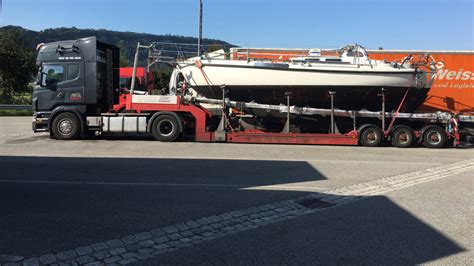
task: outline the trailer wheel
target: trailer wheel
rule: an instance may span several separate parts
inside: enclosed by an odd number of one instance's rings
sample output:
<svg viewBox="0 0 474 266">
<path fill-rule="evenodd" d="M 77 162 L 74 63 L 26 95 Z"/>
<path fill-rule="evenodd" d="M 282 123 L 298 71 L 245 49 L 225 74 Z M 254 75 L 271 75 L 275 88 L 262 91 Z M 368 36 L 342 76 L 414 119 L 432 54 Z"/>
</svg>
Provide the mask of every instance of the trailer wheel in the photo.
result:
<svg viewBox="0 0 474 266">
<path fill-rule="evenodd" d="M 441 128 L 437 126 L 432 126 L 427 128 L 426 128 L 423 135 L 423 143 L 422 141 L 423 146 L 427 147 L 428 148 L 442 148 L 445 144 L 447 140 L 446 134 L 444 130 Z"/>
<path fill-rule="evenodd" d="M 400 126 L 393 130 L 392 134 L 391 135 L 391 144 L 396 147 L 403 148 L 410 147 L 412 144 L 414 140 L 414 135 L 413 131 L 410 127 L 404 126 Z"/>
<path fill-rule="evenodd" d="M 375 147 L 380 145 L 382 140 L 382 133 L 381 129 L 375 126 L 366 126 L 360 133 L 360 143 L 364 146 L 371 147 Z"/>
<path fill-rule="evenodd" d="M 56 116 L 53 121 L 51 127 L 51 133 L 54 138 L 62 140 L 70 140 L 78 138 L 80 133 L 80 123 L 77 117 L 73 114 L 68 112 L 64 112 Z"/>
<path fill-rule="evenodd" d="M 178 137 L 180 133 L 179 126 L 180 121 L 175 118 L 174 116 L 170 115 L 161 115 L 154 119 L 151 130 L 153 136 L 156 140 L 166 142 L 170 142 L 175 141 Z"/>
</svg>

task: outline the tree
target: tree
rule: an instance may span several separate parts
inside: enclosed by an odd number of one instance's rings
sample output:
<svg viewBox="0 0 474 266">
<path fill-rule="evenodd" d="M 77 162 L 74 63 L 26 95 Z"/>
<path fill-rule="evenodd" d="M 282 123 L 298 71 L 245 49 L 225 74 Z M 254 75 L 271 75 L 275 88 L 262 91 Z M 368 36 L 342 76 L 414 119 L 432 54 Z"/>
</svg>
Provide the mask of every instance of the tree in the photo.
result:
<svg viewBox="0 0 474 266">
<path fill-rule="evenodd" d="M 27 39 L 25 32 L 15 28 L 11 28 L 3 31 L 0 35 L 0 102 L 9 104 L 18 102 L 14 97 L 16 95 L 31 92 L 31 87 L 27 84 L 31 81 L 35 71 L 35 66 L 34 51 L 30 46 L 31 41 Z"/>
<path fill-rule="evenodd" d="M 209 45 L 207 51 L 208 49 L 209 54 L 211 52 L 217 51 L 221 49 L 222 49 L 221 45 L 217 43 L 213 43 Z"/>
<path fill-rule="evenodd" d="M 170 78 L 171 78 L 172 71 L 173 70 L 168 67 L 160 67 L 152 71 L 153 75 L 153 79 L 154 89 L 158 90 L 165 89 L 168 87 Z"/>
<path fill-rule="evenodd" d="M 120 50 L 120 56 L 119 61 L 120 67 L 127 67 L 131 66 L 130 62 L 126 55 L 125 49 L 126 45 L 124 41 L 122 40 L 120 40 L 117 44 Z"/>
</svg>

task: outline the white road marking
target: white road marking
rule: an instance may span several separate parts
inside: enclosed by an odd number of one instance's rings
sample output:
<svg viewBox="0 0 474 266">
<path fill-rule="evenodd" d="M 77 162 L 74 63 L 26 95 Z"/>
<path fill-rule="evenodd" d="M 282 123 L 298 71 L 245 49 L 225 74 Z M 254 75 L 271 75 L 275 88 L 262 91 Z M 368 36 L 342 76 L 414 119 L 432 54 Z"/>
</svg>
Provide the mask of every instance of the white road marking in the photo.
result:
<svg viewBox="0 0 474 266">
<path fill-rule="evenodd" d="M 275 191 L 285 191 L 304 192 L 323 192 L 328 190 L 329 188 L 324 187 L 312 186 L 313 187 L 307 186 L 296 186 L 291 184 L 297 184 L 295 183 L 288 183 L 290 184 L 280 185 L 273 185 L 255 186 L 251 186 L 243 188 L 240 189 L 245 190 L 254 190 Z"/>
<path fill-rule="evenodd" d="M 369 164 L 387 164 L 387 161 L 358 160 L 341 160 L 319 159 L 305 159 L 283 158 L 274 158 L 270 159 L 264 158 L 259 158 L 251 157 L 253 158 L 241 157 L 226 157 L 226 158 L 211 156 L 172 156 L 174 155 L 166 156 L 150 156 L 146 157 L 138 156 L 123 155 L 119 154 L 115 155 L 108 155 L 104 154 L 92 155 L 87 154 L 87 158 L 116 158 L 139 159 L 181 159 L 204 160 L 226 160 L 249 161 L 280 161 L 301 162 L 305 162 L 312 163 L 310 162 L 321 163 L 337 163 L 335 164 L 345 163 L 362 164 L 360 163 Z M 390 164 L 415 165 L 430 165 L 432 166 L 443 165 L 442 163 L 428 162 L 424 162 L 390 161 Z M 54 155 L 26 155 L 33 157 L 54 157 L 77 158 L 84 158 L 82 157 L 78 157 L 76 153 L 75 155 L 60 153 L 54 153 Z M 21 157 L 21 155 L 8 154 L 7 156 L 15 157 Z M 6 156 L 7 154 L 3 154 Z"/>
<path fill-rule="evenodd" d="M 253 157 L 245 158 L 247 157 L 238 157 L 232 158 L 226 157 L 225 159 L 218 157 L 206 157 L 188 156 L 182 157 L 184 156 L 168 156 L 166 157 L 156 157 L 154 158 L 173 159 L 200 159 L 223 160 L 249 160 L 253 161 L 257 160 L 266 161 L 278 161 L 307 162 L 330 163 L 338 163 L 336 164 L 345 163 L 351 163 L 358 164 L 362 163 L 367 164 L 387 164 L 387 161 L 382 161 L 360 160 L 341 160 L 319 159 L 298 159 L 290 158 L 260 159 Z M 418 162 L 390 161 L 390 164 L 395 164 L 418 165 L 442 165 L 442 163 L 424 162 Z"/>
<path fill-rule="evenodd" d="M 255 187 L 255 185 L 231 184 L 217 184 L 207 183 L 203 184 L 191 183 L 167 183 L 145 182 L 105 182 L 83 181 L 75 181 L 53 180 L 24 180 L 4 179 L 0 179 L 0 183 L 7 183 L 30 184 L 42 184 L 65 185 L 98 185 L 102 186 L 106 185 L 119 186 L 153 186 L 176 187 L 214 187 L 233 188 L 237 188 L 245 190 L 268 190 L 291 191 L 316 192 L 319 192 L 327 190 L 327 188 L 319 187 L 297 186 L 293 185 L 277 185 L 261 186 Z"/>
<path fill-rule="evenodd" d="M 0 183 L 13 183 L 36 184 L 47 184 L 70 185 L 104 185 L 127 186 L 168 186 L 173 187 L 171 186 L 184 187 L 233 187 L 231 188 L 250 187 L 255 185 L 224 184 L 208 184 L 186 183 L 166 183 L 144 182 L 105 182 L 83 181 L 75 181 L 53 180 L 23 180 L 5 179 L 1 179 Z"/>
</svg>

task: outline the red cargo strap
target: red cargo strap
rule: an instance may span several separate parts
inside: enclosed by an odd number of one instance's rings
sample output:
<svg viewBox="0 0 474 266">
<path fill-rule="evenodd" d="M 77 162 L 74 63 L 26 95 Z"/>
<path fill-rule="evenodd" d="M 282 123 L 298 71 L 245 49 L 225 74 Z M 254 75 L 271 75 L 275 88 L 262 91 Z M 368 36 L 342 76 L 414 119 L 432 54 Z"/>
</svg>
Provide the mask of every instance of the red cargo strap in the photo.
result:
<svg viewBox="0 0 474 266">
<path fill-rule="evenodd" d="M 212 89 L 209 81 L 206 74 L 205 73 L 203 69 L 203 65 L 201 61 L 200 60 L 196 60 L 195 63 L 196 67 L 200 70 L 206 82 L 210 89 Z"/>
<path fill-rule="evenodd" d="M 390 132 L 391 128 L 392 128 L 395 121 L 400 111 L 400 110 L 403 105 L 410 90 L 410 87 L 409 87 L 406 92 L 399 105 L 397 111 L 396 111 L 394 116 L 393 116 L 389 126 L 387 129 L 386 133 Z"/>
</svg>

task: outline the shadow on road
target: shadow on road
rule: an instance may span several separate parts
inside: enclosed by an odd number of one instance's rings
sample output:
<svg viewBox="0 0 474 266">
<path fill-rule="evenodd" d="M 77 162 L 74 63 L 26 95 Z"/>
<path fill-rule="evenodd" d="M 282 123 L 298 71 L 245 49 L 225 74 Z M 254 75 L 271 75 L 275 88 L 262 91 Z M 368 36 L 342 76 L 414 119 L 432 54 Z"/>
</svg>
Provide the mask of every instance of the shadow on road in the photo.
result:
<svg viewBox="0 0 474 266">
<path fill-rule="evenodd" d="M 0 184 L 0 208 L 2 215 L 0 222 L 0 254 L 20 254 L 24 256 L 46 253 L 107 240 L 197 218 L 300 196 L 307 194 L 302 192 L 258 191 L 242 190 L 240 188 L 296 182 L 325 180 L 323 176 L 307 162 L 300 161 L 178 159 L 110 158 L 22 157 L 0 156 L 0 168 L 2 172 Z M 2 180 L 21 181 L 18 183 L 1 181 Z"/>
<path fill-rule="evenodd" d="M 16 157 L 0 156 L 0 164 L 5 171 L 2 179 L 25 180 L 73 181 L 116 182 L 164 182 L 190 184 L 228 184 L 242 187 L 262 185 L 283 184 L 293 182 L 315 181 L 327 179 L 319 171 L 305 161 L 242 160 L 194 159 L 164 159 L 158 158 L 154 159 L 142 158 L 78 158 L 56 157 Z"/>
<path fill-rule="evenodd" d="M 238 265 L 387 265 L 414 265 L 439 259 L 466 251 L 460 246 L 437 230 L 425 223 L 384 196 L 375 196 L 369 198 L 294 219 L 287 222 L 269 225 L 253 232 L 248 232 L 204 244 L 189 250 L 182 250 L 167 254 L 159 259 L 160 263 L 167 264 L 172 264 L 178 261 L 183 265 L 225 265 L 229 264 Z M 154 264 L 152 260 L 148 265 Z"/>
<path fill-rule="evenodd" d="M 295 198 L 309 194 L 305 192 L 242 190 L 247 187 L 323 180 L 328 179 L 306 161 L 226 160 L 202 159 L 92 158 L 16 157 L 0 157 L 1 178 L 0 183 L 0 254 L 13 254 L 25 256 L 34 256 L 91 244 L 190 220 L 291 198 Z M 213 256 L 209 263 L 253 263 L 241 260 L 247 256 L 264 258 L 258 262 L 294 264 L 300 258 L 301 263 L 309 263 L 303 259 L 307 256 L 323 261 L 338 263 L 382 264 L 389 263 L 421 263 L 460 252 L 463 248 L 384 197 L 375 197 L 363 201 L 248 232 L 204 244 L 193 249 L 212 248 Z M 193 258 L 192 264 L 204 263 L 209 257 L 204 254 L 199 255 L 191 249 L 189 254 L 185 250 L 167 255 L 173 265 L 172 258 L 179 258 L 183 263 L 188 258 Z M 234 254 L 222 247 L 235 245 L 235 238 L 240 239 L 248 238 L 250 247 Z M 292 247 L 281 253 L 297 260 L 286 261 L 280 256 L 262 257 L 266 252 L 270 255 L 285 247 Z M 258 244 L 264 238 L 267 244 Z"/>
</svg>

